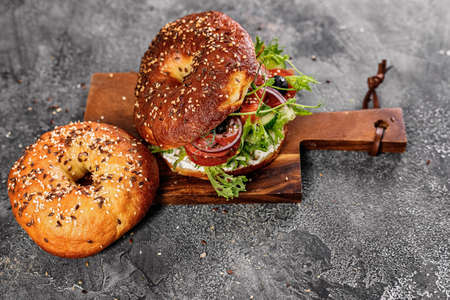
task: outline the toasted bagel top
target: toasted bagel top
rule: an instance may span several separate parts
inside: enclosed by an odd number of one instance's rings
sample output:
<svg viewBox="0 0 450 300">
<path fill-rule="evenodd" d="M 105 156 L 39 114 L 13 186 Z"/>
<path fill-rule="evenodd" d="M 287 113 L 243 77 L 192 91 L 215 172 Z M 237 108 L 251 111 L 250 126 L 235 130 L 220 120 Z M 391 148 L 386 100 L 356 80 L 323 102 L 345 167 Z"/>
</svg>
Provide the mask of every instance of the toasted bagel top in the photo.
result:
<svg viewBox="0 0 450 300">
<path fill-rule="evenodd" d="M 167 149 L 186 145 L 217 126 L 231 113 L 240 107 L 250 84 L 256 75 L 257 63 L 253 44 L 249 35 L 238 23 L 223 13 L 211 11 L 186 16 L 164 26 L 151 43 L 141 62 L 136 92 L 137 99 L 134 112 L 135 125 L 141 136 L 148 142 Z"/>
</svg>

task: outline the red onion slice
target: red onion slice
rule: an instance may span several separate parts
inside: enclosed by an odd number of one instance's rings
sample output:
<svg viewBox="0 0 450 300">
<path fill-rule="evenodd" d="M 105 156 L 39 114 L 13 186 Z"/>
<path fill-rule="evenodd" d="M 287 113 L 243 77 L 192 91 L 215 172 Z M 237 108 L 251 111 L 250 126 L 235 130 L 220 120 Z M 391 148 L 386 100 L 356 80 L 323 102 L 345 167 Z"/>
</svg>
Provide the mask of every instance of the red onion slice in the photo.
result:
<svg viewBox="0 0 450 300">
<path fill-rule="evenodd" d="M 205 149 L 201 147 L 195 142 L 192 143 L 193 146 L 202 152 L 213 153 L 221 152 L 229 149 L 234 146 L 237 142 L 239 142 L 242 135 L 242 123 L 239 117 L 233 117 L 231 121 L 230 119 L 229 126 L 233 126 L 235 123 L 238 127 L 238 133 L 234 139 L 231 142 L 224 146 L 220 146 L 216 147 L 213 149 Z M 234 121 L 233 125 L 232 121 Z M 216 137 L 217 139 L 217 134 Z M 201 139 L 203 138 L 198 138 Z"/>
<path fill-rule="evenodd" d="M 266 87 L 266 94 L 270 94 L 268 95 L 266 95 L 265 103 L 270 106 L 273 107 L 274 107 L 286 102 L 286 100 L 284 96 L 278 91 L 275 89 L 271 87 Z M 270 103 L 267 98 L 267 96 L 272 96 L 281 103 L 271 106 Z"/>
</svg>

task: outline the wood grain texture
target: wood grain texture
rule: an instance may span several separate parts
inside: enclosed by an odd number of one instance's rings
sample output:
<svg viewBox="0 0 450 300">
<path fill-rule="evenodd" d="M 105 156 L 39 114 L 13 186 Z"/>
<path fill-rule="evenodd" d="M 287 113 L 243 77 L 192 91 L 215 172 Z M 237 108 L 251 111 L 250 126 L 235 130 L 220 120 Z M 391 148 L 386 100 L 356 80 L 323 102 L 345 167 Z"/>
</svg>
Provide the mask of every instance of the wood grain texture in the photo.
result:
<svg viewBox="0 0 450 300">
<path fill-rule="evenodd" d="M 268 166 L 248 176 L 251 181 L 247 183 L 247 191 L 240 194 L 239 198 L 227 201 L 223 198 L 219 198 L 208 181 L 183 176 L 172 173 L 163 160 L 159 159 L 161 183 L 157 199 L 161 204 L 201 204 L 275 202 L 299 202 L 301 198 L 301 186 L 300 147 L 308 149 L 368 151 L 372 145 L 375 135 L 375 122 L 382 120 L 388 124 L 381 143 L 381 152 L 405 152 L 407 140 L 401 108 L 384 108 L 353 111 L 331 112 L 316 113 L 309 116 L 298 117 L 288 125 L 288 134 L 285 142 L 278 157 Z M 136 99 L 134 95 L 134 89 L 137 76 L 136 73 L 94 73 L 91 79 L 91 84 L 84 119 L 114 124 L 137 136 L 133 123 L 133 106 Z"/>
</svg>

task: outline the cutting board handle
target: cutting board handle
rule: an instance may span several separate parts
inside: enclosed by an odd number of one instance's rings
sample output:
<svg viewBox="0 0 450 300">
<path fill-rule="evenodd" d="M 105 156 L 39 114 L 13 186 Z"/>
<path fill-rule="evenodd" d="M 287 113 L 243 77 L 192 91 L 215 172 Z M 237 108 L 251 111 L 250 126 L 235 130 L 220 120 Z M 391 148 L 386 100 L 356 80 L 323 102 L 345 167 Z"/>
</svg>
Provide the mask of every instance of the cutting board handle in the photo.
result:
<svg viewBox="0 0 450 300">
<path fill-rule="evenodd" d="M 298 146 L 299 144 L 306 149 L 331 150 L 367 151 L 371 150 L 375 141 L 376 131 L 376 126 L 381 123 L 386 127 L 380 143 L 380 152 L 405 152 L 407 141 L 402 112 L 402 108 L 384 108 L 382 109 L 371 109 L 352 111 L 330 112 L 315 113 L 308 116 L 298 117 L 294 120 L 287 138 L 285 148 L 289 152 L 299 151 Z"/>
</svg>

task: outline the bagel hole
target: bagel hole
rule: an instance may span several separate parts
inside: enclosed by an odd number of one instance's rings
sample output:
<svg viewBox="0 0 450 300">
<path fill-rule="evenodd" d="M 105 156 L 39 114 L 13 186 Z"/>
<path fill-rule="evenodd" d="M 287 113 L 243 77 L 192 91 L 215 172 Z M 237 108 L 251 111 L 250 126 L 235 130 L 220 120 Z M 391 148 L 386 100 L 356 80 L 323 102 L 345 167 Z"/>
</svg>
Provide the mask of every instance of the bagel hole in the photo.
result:
<svg viewBox="0 0 450 300">
<path fill-rule="evenodd" d="M 162 73 L 176 80 L 181 83 L 192 71 L 193 56 L 189 56 L 182 54 L 178 53 L 174 53 L 167 57 L 164 64 L 161 69 Z"/>
<path fill-rule="evenodd" d="M 87 186 L 92 185 L 93 181 L 92 177 L 92 173 L 91 172 L 87 172 L 84 176 L 75 181 L 76 184 L 80 186 Z"/>
</svg>

